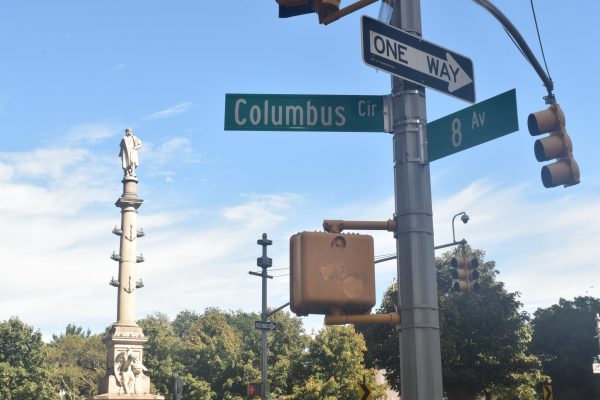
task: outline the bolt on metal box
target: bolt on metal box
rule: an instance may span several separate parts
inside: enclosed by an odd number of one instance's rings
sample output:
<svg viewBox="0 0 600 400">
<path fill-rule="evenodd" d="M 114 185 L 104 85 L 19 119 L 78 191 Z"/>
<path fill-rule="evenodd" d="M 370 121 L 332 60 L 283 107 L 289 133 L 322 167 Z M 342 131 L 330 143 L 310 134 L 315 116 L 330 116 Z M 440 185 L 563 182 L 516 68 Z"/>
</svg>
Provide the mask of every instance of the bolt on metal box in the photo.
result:
<svg viewBox="0 0 600 400">
<path fill-rule="evenodd" d="M 317 232 L 301 232 L 290 237 L 290 309 L 298 315 L 319 314 L 329 315 L 369 313 L 376 301 L 375 294 L 374 249 L 372 236 L 366 235 Z"/>
</svg>

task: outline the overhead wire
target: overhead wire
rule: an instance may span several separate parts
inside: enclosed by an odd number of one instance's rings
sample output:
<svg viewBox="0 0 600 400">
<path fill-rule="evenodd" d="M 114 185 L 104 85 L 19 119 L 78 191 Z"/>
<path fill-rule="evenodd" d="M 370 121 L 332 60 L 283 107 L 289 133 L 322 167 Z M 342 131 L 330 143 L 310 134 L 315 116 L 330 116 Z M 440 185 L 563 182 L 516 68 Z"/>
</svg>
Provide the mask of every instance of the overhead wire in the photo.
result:
<svg viewBox="0 0 600 400">
<path fill-rule="evenodd" d="M 530 0 L 535 25 L 539 43 L 544 63 L 548 77 L 551 79 L 551 77 L 547 63 L 543 46 L 540 33 L 536 15 L 534 6 L 533 1 L 534 0 Z"/>
</svg>

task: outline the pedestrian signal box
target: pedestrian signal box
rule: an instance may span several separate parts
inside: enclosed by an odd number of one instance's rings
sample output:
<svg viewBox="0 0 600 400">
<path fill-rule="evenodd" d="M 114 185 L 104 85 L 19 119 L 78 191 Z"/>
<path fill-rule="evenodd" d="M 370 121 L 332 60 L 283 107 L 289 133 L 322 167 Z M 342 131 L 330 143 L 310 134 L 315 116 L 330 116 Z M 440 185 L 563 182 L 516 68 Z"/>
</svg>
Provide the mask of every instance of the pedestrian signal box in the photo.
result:
<svg viewBox="0 0 600 400">
<path fill-rule="evenodd" d="M 375 293 L 374 250 L 372 236 L 366 235 L 319 232 L 301 232 L 290 237 L 290 309 L 299 316 L 311 314 L 337 315 L 342 314 L 360 314 L 369 313 L 376 302 Z"/>
</svg>

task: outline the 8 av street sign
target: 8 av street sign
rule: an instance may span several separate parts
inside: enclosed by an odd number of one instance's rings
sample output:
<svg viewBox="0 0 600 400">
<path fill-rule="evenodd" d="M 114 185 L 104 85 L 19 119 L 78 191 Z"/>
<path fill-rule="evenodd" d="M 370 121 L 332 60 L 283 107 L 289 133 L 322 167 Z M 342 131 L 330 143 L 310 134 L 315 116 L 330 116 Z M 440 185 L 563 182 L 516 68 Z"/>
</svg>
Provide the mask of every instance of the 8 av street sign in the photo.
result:
<svg viewBox="0 0 600 400">
<path fill-rule="evenodd" d="M 384 132 L 384 109 L 382 96 L 354 95 L 303 95 L 281 94 L 226 94 L 225 109 L 225 130 L 283 131 L 290 130 L 323 131 L 376 132 Z"/>
<path fill-rule="evenodd" d="M 518 121 L 515 89 L 506 92 L 434 121 L 427 124 L 428 154 L 430 162 L 500 137 L 518 130 Z"/>
<path fill-rule="evenodd" d="M 368 65 L 413 82 L 459 98 L 472 103 L 475 101 L 473 62 L 468 58 L 391 26 L 369 17 L 363 16 L 361 21 L 363 61 Z"/>
</svg>

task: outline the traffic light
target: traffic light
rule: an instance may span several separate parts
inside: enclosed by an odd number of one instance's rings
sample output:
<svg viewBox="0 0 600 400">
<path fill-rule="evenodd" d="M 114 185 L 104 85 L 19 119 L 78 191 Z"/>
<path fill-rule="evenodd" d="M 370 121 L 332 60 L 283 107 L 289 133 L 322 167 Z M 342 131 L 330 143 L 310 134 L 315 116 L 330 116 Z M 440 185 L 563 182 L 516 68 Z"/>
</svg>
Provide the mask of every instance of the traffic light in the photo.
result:
<svg viewBox="0 0 600 400">
<path fill-rule="evenodd" d="M 285 18 L 312 13 L 315 12 L 313 7 L 312 0 L 276 0 L 279 5 L 279 18 Z"/>
<path fill-rule="evenodd" d="M 479 285 L 476 281 L 479 277 L 479 273 L 477 269 L 479 265 L 477 258 L 467 259 L 466 255 L 460 255 L 451 259 L 452 273 L 452 277 L 458 281 L 453 284 L 453 289 L 458 292 L 461 291 L 473 291 L 477 292 L 479 289 Z"/>
<path fill-rule="evenodd" d="M 339 10 L 341 0 L 275 0 L 279 5 L 279 18 L 286 18 L 315 12 L 318 14 L 320 23 L 326 17 Z"/>
<path fill-rule="evenodd" d="M 247 387 L 247 396 L 252 397 L 261 397 L 262 395 L 262 387 L 261 382 L 252 382 L 254 383 L 249 383 Z"/>
<path fill-rule="evenodd" d="M 369 313 L 376 301 L 375 294 L 374 249 L 372 236 L 366 235 L 319 232 L 301 232 L 290 237 L 290 309 L 298 315 L 319 314 L 332 315 Z"/>
<path fill-rule="evenodd" d="M 571 140 L 566 131 L 566 124 L 565 117 L 563 112 L 558 104 L 552 104 L 548 109 L 528 115 L 528 128 L 531 135 L 535 136 L 546 133 L 550 133 L 550 135 L 544 138 L 536 140 L 534 147 L 535 156 L 538 161 L 547 161 L 553 159 L 557 160 L 553 163 L 549 164 L 542 167 L 541 174 L 543 185 L 547 188 L 563 185 L 566 187 L 580 183 L 580 175 L 579 168 L 572 154 L 573 148 Z"/>
</svg>

